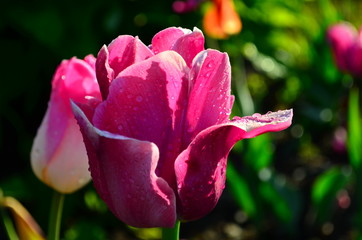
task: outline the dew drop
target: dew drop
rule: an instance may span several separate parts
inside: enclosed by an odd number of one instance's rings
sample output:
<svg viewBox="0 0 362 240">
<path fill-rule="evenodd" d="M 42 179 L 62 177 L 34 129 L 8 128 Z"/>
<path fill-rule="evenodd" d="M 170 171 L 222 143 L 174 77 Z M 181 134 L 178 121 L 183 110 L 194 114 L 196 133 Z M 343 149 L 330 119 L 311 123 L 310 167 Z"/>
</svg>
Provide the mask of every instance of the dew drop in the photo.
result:
<svg viewBox="0 0 362 240">
<path fill-rule="evenodd" d="M 143 101 L 143 97 L 141 96 L 137 96 L 136 99 L 137 102 L 142 102 Z"/>
<path fill-rule="evenodd" d="M 209 68 L 212 68 L 213 67 L 213 63 L 211 62 L 207 64 L 208 69 Z"/>
<path fill-rule="evenodd" d="M 79 184 L 83 184 L 87 181 L 83 178 L 79 178 L 78 181 Z"/>
</svg>

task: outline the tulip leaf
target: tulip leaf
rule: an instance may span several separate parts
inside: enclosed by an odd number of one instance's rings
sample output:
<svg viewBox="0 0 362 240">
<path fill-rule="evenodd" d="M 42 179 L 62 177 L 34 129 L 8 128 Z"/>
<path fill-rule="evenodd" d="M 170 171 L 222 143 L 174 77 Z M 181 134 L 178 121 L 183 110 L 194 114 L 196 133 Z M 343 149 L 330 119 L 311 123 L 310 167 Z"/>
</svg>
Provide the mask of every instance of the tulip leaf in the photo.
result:
<svg viewBox="0 0 362 240">
<path fill-rule="evenodd" d="M 362 140 L 361 121 L 359 109 L 359 95 L 357 89 L 353 89 L 350 93 L 349 99 L 348 114 L 348 151 L 350 159 L 352 165 L 355 169 L 359 169 L 362 159 L 361 160 L 362 152 Z"/>
<path fill-rule="evenodd" d="M 288 205 L 288 203 L 284 197 L 279 193 L 271 183 L 266 181 L 267 182 L 261 182 L 259 189 L 261 195 L 268 204 L 272 209 L 272 210 L 279 219 L 284 223 L 289 223 L 292 217 L 292 214 L 291 209 Z"/>
<path fill-rule="evenodd" d="M 348 183 L 349 177 L 341 171 L 341 169 L 337 167 L 333 167 L 322 174 L 316 179 L 313 185 L 311 194 L 312 202 L 316 212 L 316 218 L 317 222 L 322 223 L 328 219 L 330 219 L 331 213 L 332 215 L 331 209 L 336 198 L 338 191 L 342 189 Z"/>
<path fill-rule="evenodd" d="M 252 167 L 258 172 L 262 169 L 266 167 L 271 163 L 273 155 L 273 146 L 269 135 L 268 134 L 264 134 L 254 138 L 250 139 L 246 142 L 248 143 L 247 148 L 245 160 L 247 163 L 247 165 Z"/>
<path fill-rule="evenodd" d="M 238 172 L 231 162 L 228 163 L 227 172 L 227 179 L 228 187 L 232 194 L 236 202 L 239 206 L 242 209 L 246 212 L 248 216 L 253 217 L 257 214 L 257 207 L 254 201 L 252 193 L 250 186 L 244 177 L 238 173 Z"/>
<path fill-rule="evenodd" d="M 107 234 L 104 228 L 97 223 L 96 221 L 92 220 L 82 220 L 73 225 L 72 227 L 65 232 L 65 239 L 67 240 L 86 239 L 90 239 L 99 240 L 106 239 Z"/>
</svg>

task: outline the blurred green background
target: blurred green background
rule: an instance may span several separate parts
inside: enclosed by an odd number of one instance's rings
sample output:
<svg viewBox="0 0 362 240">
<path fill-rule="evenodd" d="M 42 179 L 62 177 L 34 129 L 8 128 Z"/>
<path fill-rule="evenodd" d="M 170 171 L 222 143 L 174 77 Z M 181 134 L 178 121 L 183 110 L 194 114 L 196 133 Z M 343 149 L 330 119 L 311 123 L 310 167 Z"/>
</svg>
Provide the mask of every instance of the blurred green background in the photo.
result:
<svg viewBox="0 0 362 240">
<path fill-rule="evenodd" d="M 215 210 L 203 219 L 181 225 L 181 238 L 189 239 L 360 239 L 362 230 L 362 191 L 361 186 L 362 172 L 360 168 L 362 153 L 360 106 L 358 95 L 362 79 L 355 79 L 336 70 L 325 33 L 328 26 L 342 20 L 349 21 L 357 27 L 362 24 L 362 1 L 294 0 L 233 0 L 244 27 L 240 33 L 225 40 L 212 39 L 206 36 L 206 47 L 216 48 L 229 54 L 233 70 L 233 93 L 237 96 L 232 114 L 243 115 L 289 108 L 294 108 L 293 126 L 281 133 L 272 133 L 238 143 L 230 154 L 227 186 Z M 123 34 L 137 35 L 147 46 L 155 33 L 169 26 L 179 26 L 192 29 L 195 25 L 202 30 L 202 20 L 206 4 L 188 13 L 178 14 L 172 11 L 172 0 L 152 1 L 148 0 L 88 1 L 81 0 L 45 1 L 5 1 L 0 4 L 1 85 L 0 90 L 0 188 L 5 196 L 13 196 L 23 203 L 46 233 L 52 191 L 37 179 L 31 170 L 29 155 L 33 139 L 45 112 L 50 93 L 52 75 L 60 61 L 75 56 L 81 58 L 90 53 L 96 55 L 102 45 Z M 145 230 L 130 228 L 119 221 L 109 212 L 90 184 L 81 190 L 66 197 L 62 229 L 62 239 L 158 239 L 161 233 L 156 229 Z M 0 239 L 6 239 L 4 227 L 0 224 Z"/>
</svg>

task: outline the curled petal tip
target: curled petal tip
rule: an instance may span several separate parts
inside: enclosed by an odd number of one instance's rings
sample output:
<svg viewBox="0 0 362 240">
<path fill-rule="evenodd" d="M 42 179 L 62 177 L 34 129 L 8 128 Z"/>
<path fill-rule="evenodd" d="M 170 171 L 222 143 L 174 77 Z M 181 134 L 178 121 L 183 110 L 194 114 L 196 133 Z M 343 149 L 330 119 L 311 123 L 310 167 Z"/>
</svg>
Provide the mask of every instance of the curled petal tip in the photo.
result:
<svg viewBox="0 0 362 240">
<path fill-rule="evenodd" d="M 239 117 L 234 117 L 231 121 L 241 123 L 243 129 L 247 132 L 249 132 L 260 127 L 267 125 L 278 125 L 284 123 L 288 123 L 286 124 L 290 125 L 292 120 L 293 114 L 293 109 L 288 109 L 290 110 L 280 110 L 276 112 L 269 112 L 263 115 L 258 113 L 256 113 L 251 116 L 246 116 L 241 118 Z M 279 130 L 274 130 L 277 131 Z"/>
</svg>

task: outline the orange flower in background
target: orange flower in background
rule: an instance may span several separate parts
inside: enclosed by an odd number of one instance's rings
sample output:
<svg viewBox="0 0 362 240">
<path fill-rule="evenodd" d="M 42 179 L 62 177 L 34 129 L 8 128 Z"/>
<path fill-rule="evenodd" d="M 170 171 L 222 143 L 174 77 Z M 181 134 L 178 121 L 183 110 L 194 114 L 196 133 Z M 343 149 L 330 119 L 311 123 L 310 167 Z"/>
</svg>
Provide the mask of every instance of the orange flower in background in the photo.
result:
<svg viewBox="0 0 362 240">
<path fill-rule="evenodd" d="M 231 35 L 237 34 L 241 31 L 242 27 L 242 23 L 240 18 L 238 14 L 235 10 L 234 4 L 232 0 L 213 0 L 213 4 L 208 8 L 204 16 L 203 21 L 203 26 L 205 33 L 211 37 L 216 38 L 222 39 L 226 38 Z"/>
</svg>

